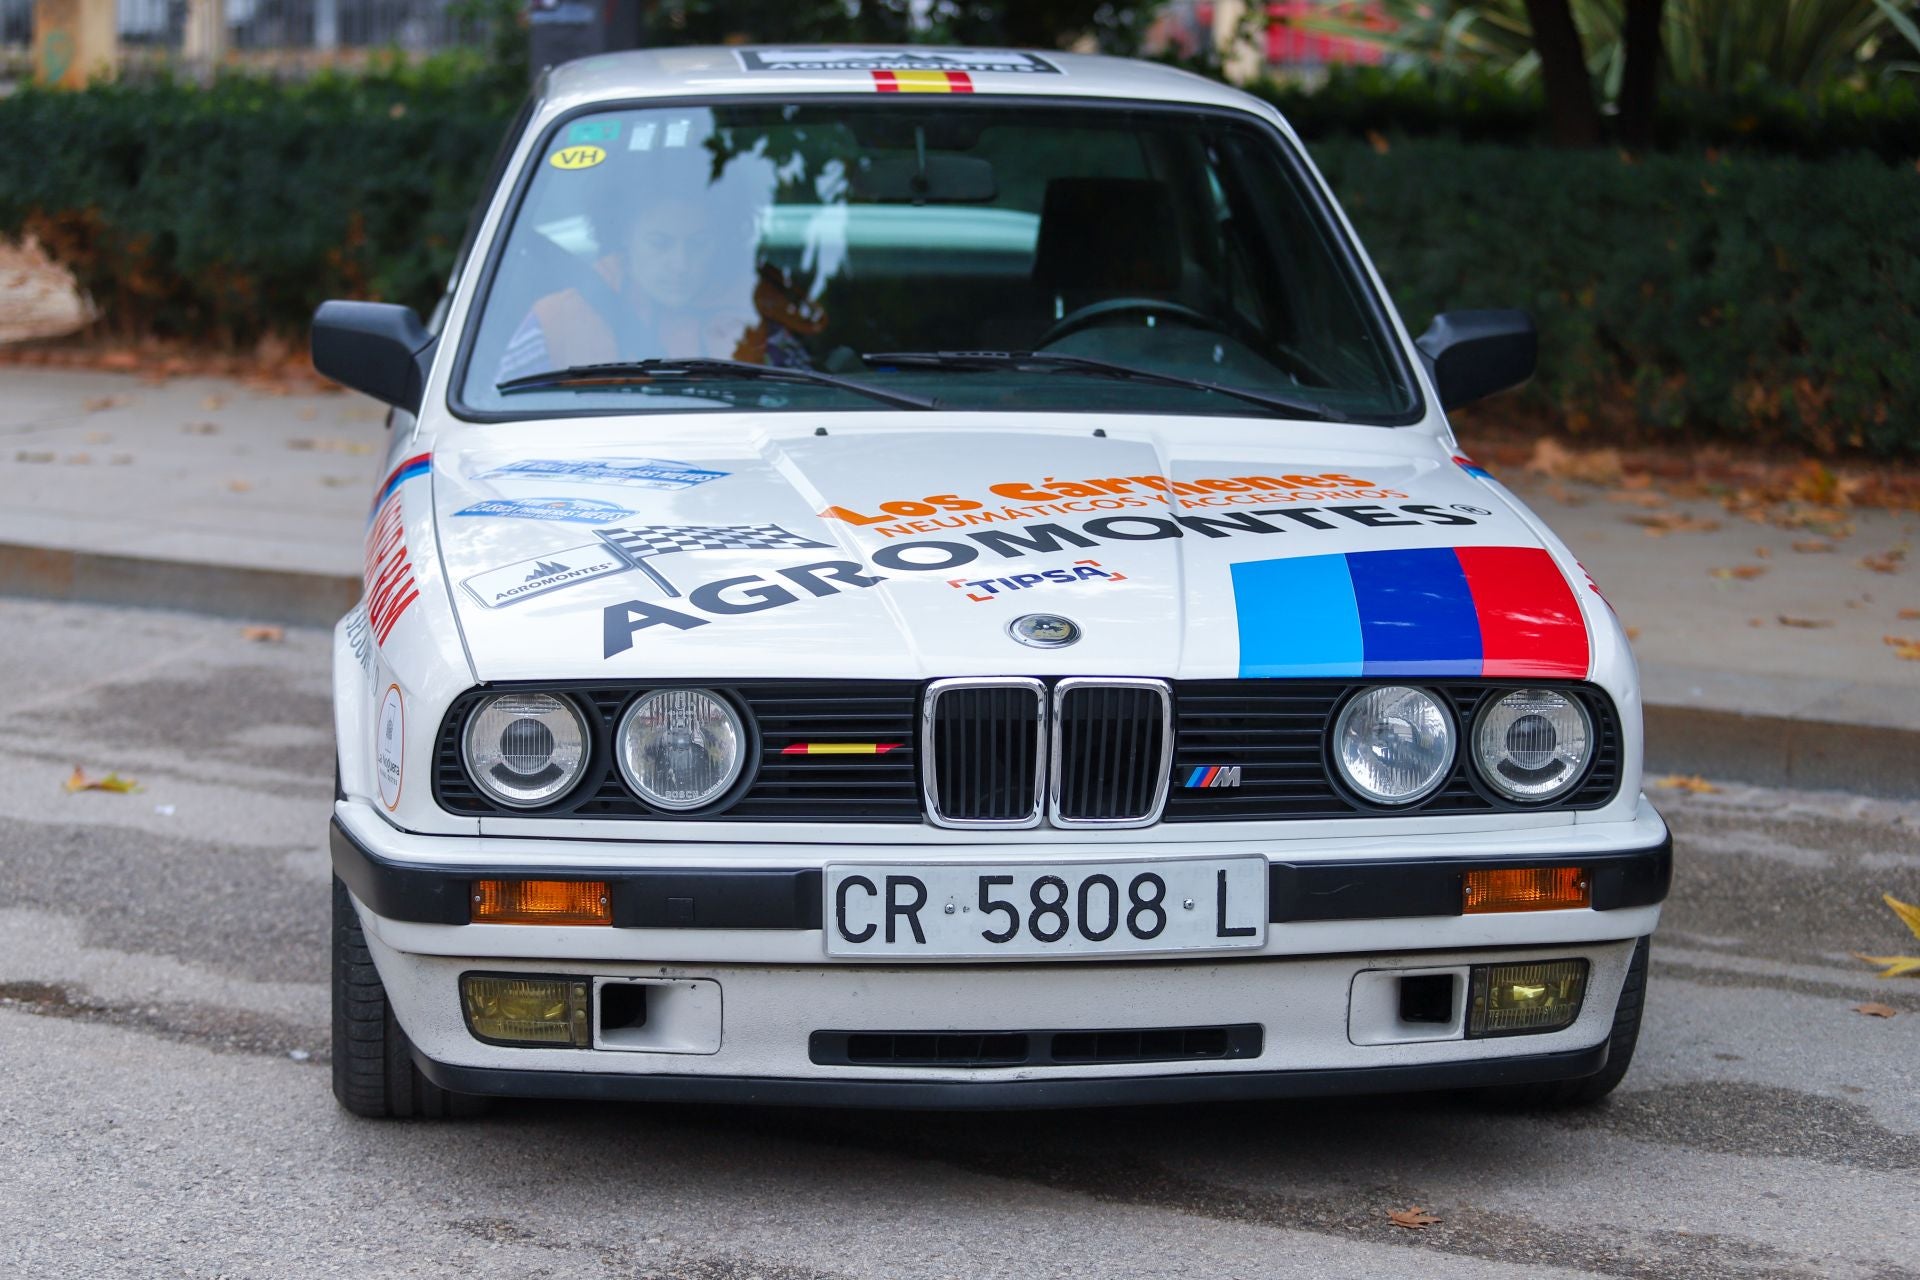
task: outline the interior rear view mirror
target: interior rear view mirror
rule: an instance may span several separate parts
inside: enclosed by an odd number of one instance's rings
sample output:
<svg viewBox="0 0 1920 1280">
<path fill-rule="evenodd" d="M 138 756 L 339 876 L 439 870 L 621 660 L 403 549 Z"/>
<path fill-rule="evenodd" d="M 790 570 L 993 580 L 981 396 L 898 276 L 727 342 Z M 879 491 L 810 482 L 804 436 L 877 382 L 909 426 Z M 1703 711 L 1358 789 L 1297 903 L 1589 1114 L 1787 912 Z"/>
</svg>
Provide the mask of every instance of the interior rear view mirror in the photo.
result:
<svg viewBox="0 0 1920 1280">
<path fill-rule="evenodd" d="M 1439 314 L 1415 343 L 1427 360 L 1443 408 L 1450 410 L 1525 383 L 1536 371 L 1539 335 L 1530 316 L 1520 310 L 1456 310 Z"/>
<path fill-rule="evenodd" d="M 856 199 L 882 203 L 980 203 L 993 200 L 999 192 L 991 163 L 975 157 L 935 153 L 922 157 L 911 155 L 863 157 L 851 175 L 851 190 Z"/>
</svg>

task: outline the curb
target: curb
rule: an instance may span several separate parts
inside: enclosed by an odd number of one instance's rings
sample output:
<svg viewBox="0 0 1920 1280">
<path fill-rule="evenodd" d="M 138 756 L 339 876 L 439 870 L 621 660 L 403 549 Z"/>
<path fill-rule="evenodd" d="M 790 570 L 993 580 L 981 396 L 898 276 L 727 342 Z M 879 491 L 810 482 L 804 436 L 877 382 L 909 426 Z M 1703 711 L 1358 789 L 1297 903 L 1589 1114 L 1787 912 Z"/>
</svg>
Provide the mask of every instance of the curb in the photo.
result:
<svg viewBox="0 0 1920 1280">
<path fill-rule="evenodd" d="M 1698 775 L 1758 785 L 1841 791 L 1892 799 L 1920 799 L 1920 725 L 1906 727 L 1769 715 L 1749 715 L 1700 706 L 1647 703 L 1642 707 L 1647 740 L 1645 773 L 1651 778 L 1666 774 Z"/>
<path fill-rule="evenodd" d="M 356 577 L 297 570 L 281 570 L 155 559 L 0 542 L 0 595 L 42 600 L 180 610 L 249 621 L 331 627 L 361 598 L 362 582 Z"/>
<path fill-rule="evenodd" d="M 1646 771 L 1650 778 L 1673 773 L 1731 780 L 1757 785 L 1839 790 L 1894 799 L 1920 798 L 1920 723 L 1902 726 L 1785 715 L 1747 714 L 1704 705 L 1647 701 L 1643 708 L 1647 736 Z M 361 597 L 362 581 L 353 576 L 175 561 L 0 543 L 0 596 L 120 606 L 173 609 L 244 620 L 331 628 Z"/>
</svg>

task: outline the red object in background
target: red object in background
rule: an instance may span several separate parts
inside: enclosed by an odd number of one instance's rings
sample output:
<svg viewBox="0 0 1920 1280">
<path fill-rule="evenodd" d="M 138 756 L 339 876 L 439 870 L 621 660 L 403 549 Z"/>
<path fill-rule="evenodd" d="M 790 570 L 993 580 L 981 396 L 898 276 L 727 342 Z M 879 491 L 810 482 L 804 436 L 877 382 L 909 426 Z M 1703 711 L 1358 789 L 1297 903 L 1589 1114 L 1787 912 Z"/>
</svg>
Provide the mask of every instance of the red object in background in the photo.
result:
<svg viewBox="0 0 1920 1280">
<path fill-rule="evenodd" d="M 1267 5 L 1266 58 L 1270 65 L 1378 64 L 1383 56 L 1378 46 L 1294 26 L 1294 20 L 1325 16 L 1330 9 L 1338 11 L 1342 19 L 1363 19 L 1370 25 L 1385 25 L 1377 4 L 1354 0 L 1331 5 L 1313 0 L 1287 0 Z"/>
<path fill-rule="evenodd" d="M 1371 27 L 1385 29 L 1390 25 L 1374 0 L 1278 0 L 1266 6 L 1265 57 L 1268 65 L 1307 66 L 1338 64 L 1377 64 L 1383 60 L 1381 48 L 1363 42 L 1305 29 L 1295 22 L 1335 13 L 1348 20 L 1359 19 Z M 1191 18 L 1182 24 L 1177 10 L 1162 15 L 1163 38 L 1189 56 L 1197 54 L 1201 45 L 1211 40 L 1214 4 L 1200 3 L 1185 11 Z"/>
</svg>

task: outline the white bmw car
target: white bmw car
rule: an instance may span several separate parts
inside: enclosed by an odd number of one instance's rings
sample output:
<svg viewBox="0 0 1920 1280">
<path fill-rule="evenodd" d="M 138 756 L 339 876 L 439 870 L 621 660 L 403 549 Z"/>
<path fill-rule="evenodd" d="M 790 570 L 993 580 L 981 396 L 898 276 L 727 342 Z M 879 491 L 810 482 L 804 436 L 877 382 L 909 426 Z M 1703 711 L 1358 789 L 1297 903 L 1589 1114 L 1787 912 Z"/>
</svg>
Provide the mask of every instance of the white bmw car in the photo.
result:
<svg viewBox="0 0 1920 1280">
<path fill-rule="evenodd" d="M 676 50 L 593 57 L 550 72 L 511 131 L 433 319 L 393 305 L 328 302 L 314 318 L 315 365 L 393 406 L 391 456 L 368 517 L 364 599 L 335 634 L 334 1072 L 339 1101 L 364 1116 L 450 1115 L 504 1095 L 922 1107 L 1038 1107 L 1475 1087 L 1542 1104 L 1601 1098 L 1627 1071 L 1671 855 L 1667 829 L 1643 795 L 1640 690 L 1623 629 L 1563 543 L 1455 444 L 1445 411 L 1528 378 L 1536 335 L 1520 312 L 1448 312 L 1412 338 L 1324 183 L 1279 114 L 1235 90 L 1160 66 L 1044 52 L 815 47 Z"/>
</svg>

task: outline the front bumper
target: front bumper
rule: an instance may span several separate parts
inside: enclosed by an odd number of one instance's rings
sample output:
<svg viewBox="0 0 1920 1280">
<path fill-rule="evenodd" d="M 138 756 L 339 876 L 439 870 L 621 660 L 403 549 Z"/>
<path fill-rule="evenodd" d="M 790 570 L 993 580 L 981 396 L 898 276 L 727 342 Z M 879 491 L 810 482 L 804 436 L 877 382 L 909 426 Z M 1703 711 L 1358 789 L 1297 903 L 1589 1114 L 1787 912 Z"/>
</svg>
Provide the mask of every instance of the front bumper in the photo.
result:
<svg viewBox="0 0 1920 1280">
<path fill-rule="evenodd" d="M 444 1088 L 477 1094 L 912 1107 L 1045 1107 L 1447 1088 L 1572 1078 L 1600 1071 L 1636 939 L 1653 932 L 1672 872 L 1670 839 L 1649 806 L 1633 822 L 1394 842 L 1278 841 L 1268 845 L 1270 926 L 1263 950 L 1226 956 L 980 962 L 844 961 L 825 956 L 819 884 L 827 861 L 900 858 L 899 848 L 673 846 L 413 836 L 396 831 L 363 805 L 341 801 L 333 825 L 334 867 L 355 898 L 374 961 L 423 1071 Z M 459 977 L 471 971 L 567 975 L 709 993 L 689 1006 L 711 1022 L 687 1039 L 576 1048 L 502 1047 L 477 1040 L 462 1017 Z M 1360 990 L 1381 976 L 1577 956 L 1591 965 L 1580 1015 L 1561 1031 L 1488 1040 L 1365 1025 Z M 1258 1026 L 1257 1050 L 1231 1059 L 999 1065 L 858 1063 L 819 1056 L 816 1034 L 1211 1027 Z M 573 875 L 610 881 L 614 927 L 499 926 L 465 923 L 474 878 Z M 1591 870 L 1594 909 L 1462 916 L 1459 879 L 1467 868 L 1576 864 Z M 1155 856 L 1220 856 L 1216 844 L 1169 846 Z M 1096 846 L 1059 850 L 1060 861 L 1110 856 Z M 1010 850 L 998 844 L 974 856 L 1002 861 Z"/>
</svg>

